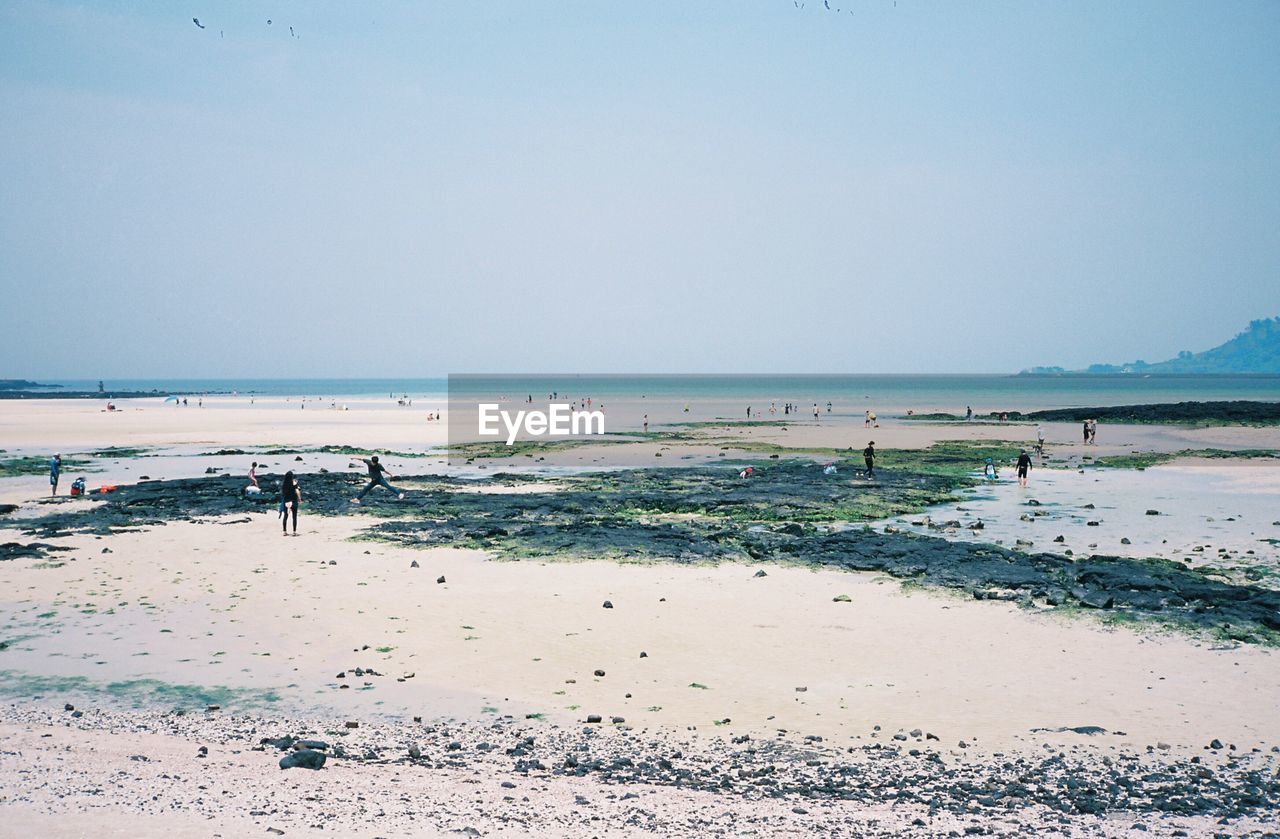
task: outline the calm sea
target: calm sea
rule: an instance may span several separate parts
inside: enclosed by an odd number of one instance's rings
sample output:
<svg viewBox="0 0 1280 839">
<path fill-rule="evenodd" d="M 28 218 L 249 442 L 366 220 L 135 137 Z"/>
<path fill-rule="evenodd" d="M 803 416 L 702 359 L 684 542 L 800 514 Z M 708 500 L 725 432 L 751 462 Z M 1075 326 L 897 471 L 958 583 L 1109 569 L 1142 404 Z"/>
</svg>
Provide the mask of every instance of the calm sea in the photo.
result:
<svg viewBox="0 0 1280 839">
<path fill-rule="evenodd" d="M 1086 376 L 941 375 L 566 375 L 485 375 L 403 379 L 114 379 L 103 382 L 108 389 L 154 391 L 164 394 L 228 394 L 328 398 L 385 398 L 406 395 L 413 399 L 486 398 L 499 395 L 518 400 L 530 395 L 541 401 L 554 391 L 560 398 L 626 401 L 638 399 L 685 400 L 751 404 L 763 407 L 773 401 L 806 405 L 831 401 L 847 405 L 871 404 L 882 410 L 948 411 L 962 414 L 968 405 L 979 411 L 1236 399 L 1280 401 L 1280 375 L 1122 375 Z M 97 390 L 98 380 L 49 381 L 74 390 Z"/>
</svg>

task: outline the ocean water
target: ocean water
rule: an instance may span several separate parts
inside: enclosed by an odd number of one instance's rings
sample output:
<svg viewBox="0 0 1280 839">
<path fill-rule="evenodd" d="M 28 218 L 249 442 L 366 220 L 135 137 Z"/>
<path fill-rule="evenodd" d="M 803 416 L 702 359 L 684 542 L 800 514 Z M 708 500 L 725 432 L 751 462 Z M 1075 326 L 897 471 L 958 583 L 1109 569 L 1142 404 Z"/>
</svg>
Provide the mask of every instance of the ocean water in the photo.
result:
<svg viewBox="0 0 1280 839">
<path fill-rule="evenodd" d="M 102 381 L 107 390 L 156 392 L 166 395 L 228 394 L 291 397 L 387 397 L 393 394 L 397 397 L 407 394 L 412 398 L 445 397 L 447 390 L 447 379 L 443 377 L 430 378 L 309 378 L 287 379 L 235 378 L 200 379 L 107 379 Z M 41 384 L 59 385 L 64 390 L 97 391 L 99 380 L 56 380 L 40 379 Z"/>
<path fill-rule="evenodd" d="M 815 402 L 824 406 L 829 401 L 848 408 L 870 407 L 878 411 L 945 411 L 962 415 L 970 405 L 977 412 L 1188 401 L 1237 400 L 1280 401 L 1280 376 L 1147 376 L 885 375 L 851 375 L 527 376 L 478 375 L 449 377 L 449 395 L 452 401 L 501 396 L 517 400 L 531 396 L 538 402 L 554 391 L 561 398 L 627 402 L 632 400 L 710 402 L 767 409 L 772 402 L 797 404 L 803 412 Z"/>
<path fill-rule="evenodd" d="M 116 379 L 104 381 L 107 389 L 153 391 L 167 395 L 227 394 L 325 398 L 387 398 L 392 395 L 424 400 L 505 398 L 519 401 L 530 395 L 542 402 L 553 392 L 561 399 L 690 401 L 750 405 L 766 410 L 770 402 L 791 402 L 806 407 L 831 401 L 847 407 L 870 406 L 879 411 L 945 411 L 961 414 L 971 405 L 977 414 L 993 411 L 1235 399 L 1280 401 L 1280 375 L 1100 375 L 1044 376 L 992 375 L 648 375 L 534 375 L 459 375 L 431 378 L 205 379 Z M 97 380 L 48 381 L 73 390 L 97 390 Z"/>
</svg>

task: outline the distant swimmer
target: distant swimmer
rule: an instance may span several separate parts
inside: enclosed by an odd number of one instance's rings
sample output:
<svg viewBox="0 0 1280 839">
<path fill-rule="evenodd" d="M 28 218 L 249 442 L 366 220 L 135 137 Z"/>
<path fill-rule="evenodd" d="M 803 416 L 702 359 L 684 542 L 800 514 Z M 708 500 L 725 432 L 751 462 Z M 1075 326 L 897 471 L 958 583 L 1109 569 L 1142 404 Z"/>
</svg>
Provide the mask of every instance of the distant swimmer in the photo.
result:
<svg viewBox="0 0 1280 839">
<path fill-rule="evenodd" d="M 282 534 L 287 535 L 290 512 L 292 515 L 293 535 L 297 536 L 297 523 L 298 511 L 301 501 L 301 494 L 300 487 L 292 471 L 288 471 L 283 480 L 281 490 L 281 496 L 282 508 L 281 512 L 282 528 Z"/>
<path fill-rule="evenodd" d="M 1032 461 L 1025 450 L 1020 450 L 1020 454 L 1017 461 L 1017 474 L 1020 486 L 1024 488 L 1028 486 L 1028 474 L 1032 466 Z"/>
<path fill-rule="evenodd" d="M 868 445 L 863 451 L 864 461 L 866 468 L 866 474 L 868 478 L 874 478 L 874 462 L 875 458 L 874 441 L 870 441 Z"/>
<path fill-rule="evenodd" d="M 353 460 L 352 464 L 358 461 L 366 465 L 368 472 L 369 483 L 351 500 L 358 505 L 366 494 L 378 486 L 382 486 L 394 493 L 402 500 L 405 496 L 404 492 L 400 491 L 389 483 L 389 478 L 396 477 L 388 473 L 384 466 L 380 464 L 378 456 L 374 455 L 370 459 L 358 458 Z"/>
<path fill-rule="evenodd" d="M 738 474 L 740 478 L 745 479 L 750 478 L 754 473 L 754 467 L 748 466 Z"/>
<path fill-rule="evenodd" d="M 60 453 L 56 453 L 49 462 L 49 468 L 50 470 L 49 479 L 51 487 L 51 496 L 56 496 L 58 484 L 60 479 L 61 459 Z"/>
</svg>

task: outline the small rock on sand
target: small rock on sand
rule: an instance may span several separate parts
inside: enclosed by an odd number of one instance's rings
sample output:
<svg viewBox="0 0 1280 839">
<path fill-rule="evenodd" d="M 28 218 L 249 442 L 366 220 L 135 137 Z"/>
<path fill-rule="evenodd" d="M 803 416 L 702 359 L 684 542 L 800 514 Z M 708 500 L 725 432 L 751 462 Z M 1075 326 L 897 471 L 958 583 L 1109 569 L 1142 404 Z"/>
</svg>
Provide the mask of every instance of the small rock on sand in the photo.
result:
<svg viewBox="0 0 1280 839">
<path fill-rule="evenodd" d="M 281 769 L 302 768 L 317 770 L 321 769 L 324 765 L 326 758 L 325 754 L 319 751 L 308 749 L 303 749 L 287 755 L 280 760 L 279 765 Z"/>
</svg>

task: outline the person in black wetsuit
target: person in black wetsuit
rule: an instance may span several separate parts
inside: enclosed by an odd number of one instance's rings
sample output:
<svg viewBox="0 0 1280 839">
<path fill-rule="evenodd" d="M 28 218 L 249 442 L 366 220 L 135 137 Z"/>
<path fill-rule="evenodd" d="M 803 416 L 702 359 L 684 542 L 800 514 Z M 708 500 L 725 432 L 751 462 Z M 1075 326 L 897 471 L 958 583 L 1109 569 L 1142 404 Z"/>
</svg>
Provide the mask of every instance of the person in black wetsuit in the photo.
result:
<svg viewBox="0 0 1280 839">
<path fill-rule="evenodd" d="M 358 458 L 357 460 L 367 466 L 369 482 L 352 500 L 353 503 L 359 504 L 364 496 L 373 489 L 380 485 L 395 493 L 399 499 L 404 499 L 404 493 L 393 486 L 389 482 L 389 478 L 396 477 L 388 473 L 384 466 L 380 464 L 378 456 L 374 455 L 370 459 Z"/>
<path fill-rule="evenodd" d="M 1020 451 L 1016 466 L 1017 470 L 1017 474 L 1020 486 L 1025 488 L 1028 483 L 1028 473 L 1032 466 L 1032 461 L 1025 449 Z"/>
<path fill-rule="evenodd" d="M 299 485 L 292 471 L 288 471 L 282 481 L 281 494 L 283 508 L 282 513 L 282 533 L 287 535 L 290 511 L 292 515 L 293 535 L 297 536 L 297 526 L 298 510 L 301 500 L 301 494 Z"/>
<path fill-rule="evenodd" d="M 870 441 L 868 445 L 863 452 L 864 460 L 866 467 L 866 473 L 868 478 L 874 478 L 874 462 L 875 456 L 874 445 L 874 441 Z"/>
</svg>

